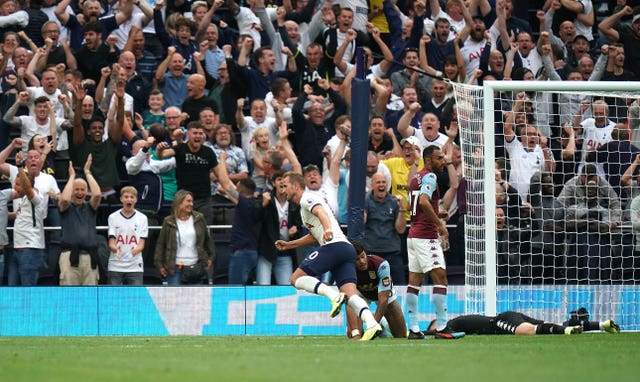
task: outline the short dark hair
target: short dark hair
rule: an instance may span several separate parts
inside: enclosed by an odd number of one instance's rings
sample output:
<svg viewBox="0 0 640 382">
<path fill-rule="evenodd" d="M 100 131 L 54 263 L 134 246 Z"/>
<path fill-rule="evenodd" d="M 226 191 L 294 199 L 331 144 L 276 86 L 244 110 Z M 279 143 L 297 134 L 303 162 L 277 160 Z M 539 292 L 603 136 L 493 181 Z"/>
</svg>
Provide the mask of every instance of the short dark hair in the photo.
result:
<svg viewBox="0 0 640 382">
<path fill-rule="evenodd" d="M 423 160 L 427 160 L 426 159 L 431 157 L 435 151 L 440 150 L 441 150 L 441 148 L 435 145 L 430 145 L 423 150 Z"/>
<path fill-rule="evenodd" d="M 356 251 L 356 255 L 358 256 L 361 253 L 365 251 L 364 245 L 361 242 L 357 241 L 351 241 L 351 243 L 354 247 Z"/>
<path fill-rule="evenodd" d="M 256 185 L 254 181 L 250 178 L 243 178 L 238 181 L 238 185 L 242 187 L 248 191 L 249 192 L 253 193 L 256 189 Z"/>
<path fill-rule="evenodd" d="M 34 105 L 37 104 L 39 104 L 49 102 L 49 98 L 45 96 L 41 96 L 34 99 Z"/>
<path fill-rule="evenodd" d="M 102 34 L 104 29 L 102 25 L 99 21 L 89 21 L 84 25 L 83 29 L 83 33 L 94 32 L 97 34 Z"/>
<path fill-rule="evenodd" d="M 188 123 L 186 127 L 188 129 L 186 130 L 195 129 L 203 129 L 203 128 L 202 124 L 198 121 L 192 121 Z"/>
</svg>

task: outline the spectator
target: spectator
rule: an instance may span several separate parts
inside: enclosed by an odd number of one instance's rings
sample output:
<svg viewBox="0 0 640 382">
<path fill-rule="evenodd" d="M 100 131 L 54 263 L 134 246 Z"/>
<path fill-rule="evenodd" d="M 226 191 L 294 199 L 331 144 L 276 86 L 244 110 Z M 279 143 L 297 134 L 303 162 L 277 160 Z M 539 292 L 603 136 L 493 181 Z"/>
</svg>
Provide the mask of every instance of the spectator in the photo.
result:
<svg viewBox="0 0 640 382">
<path fill-rule="evenodd" d="M 204 215 L 194 210 L 194 198 L 191 192 L 181 189 L 176 192 L 172 205 L 172 213 L 164 219 L 157 243 L 154 260 L 154 265 L 169 285 L 194 284 L 200 283 L 205 275 L 205 268 L 211 268 L 215 259 L 215 253 L 214 244 L 207 228 Z M 189 273 L 185 268 L 195 269 L 193 278 L 188 277 Z"/>
<path fill-rule="evenodd" d="M 18 127 L 21 132 L 21 139 L 25 142 L 29 142 L 34 135 L 39 134 L 50 138 L 54 144 L 55 149 L 57 140 L 59 133 L 70 128 L 71 124 L 65 119 L 55 117 L 55 110 L 53 105 L 46 96 L 37 97 L 34 101 L 34 116 L 24 116 L 16 117 L 15 115 L 19 107 L 28 105 L 29 96 L 29 92 L 21 92 L 18 96 L 15 103 L 6 113 L 3 118 L 5 123 L 13 127 Z M 23 154 L 27 149 L 26 145 L 23 149 Z"/>
<path fill-rule="evenodd" d="M 624 64 L 624 68 L 636 74 L 635 80 L 640 79 L 640 71 L 635 67 L 640 60 L 640 7 L 631 8 L 630 6 L 626 5 L 619 11 L 606 18 L 598 25 L 598 29 L 612 42 L 619 42 L 623 44 L 626 52 Z M 626 16 L 632 16 L 632 20 L 631 25 L 620 23 L 620 20 Z"/>
<path fill-rule="evenodd" d="M 111 253 L 109 259 L 108 269 L 110 285 L 143 285 L 143 278 L 144 266 L 142 254 L 148 233 L 148 221 L 145 215 L 135 209 L 138 196 L 137 190 L 130 186 L 124 186 L 120 192 L 120 197 L 123 207 L 110 215 L 108 219 L 109 230 L 108 235 L 109 239 L 108 244 Z"/>
<path fill-rule="evenodd" d="M 447 137 L 446 135 L 439 132 L 440 126 L 440 122 L 437 115 L 433 113 L 424 113 L 419 128 L 411 126 L 410 123 L 422 106 L 418 103 L 414 103 L 409 106 L 408 111 L 403 115 L 398 123 L 398 131 L 404 139 L 413 136 L 414 136 L 418 139 L 420 146 L 424 147 L 431 144 L 434 144 L 441 148 L 451 139 L 452 140 L 456 137 Z"/>
<path fill-rule="evenodd" d="M 156 35 L 166 50 L 169 51 L 173 48 L 175 53 L 177 53 L 184 58 L 184 69 L 186 73 L 193 74 L 197 72 L 204 75 L 204 72 L 199 67 L 199 58 L 194 55 L 200 52 L 199 48 L 196 42 L 190 39 L 196 28 L 195 23 L 191 20 L 187 19 L 183 16 L 178 18 L 175 25 L 175 35 L 170 35 L 167 31 L 159 9 L 163 4 L 156 3 L 153 15 L 156 31 Z"/>
<path fill-rule="evenodd" d="M 18 9 L 17 2 L 14 0 L 3 0 L 0 4 L 0 36 L 4 36 L 8 32 L 17 32 L 29 24 L 29 14 L 23 10 Z"/>
<path fill-rule="evenodd" d="M 156 73 L 156 81 L 160 84 L 160 88 L 165 96 L 168 106 L 181 106 L 183 101 L 187 96 L 187 82 L 189 75 L 184 73 L 184 58 L 181 54 L 176 52 L 174 47 L 169 47 L 167 57 L 158 67 Z"/>
<path fill-rule="evenodd" d="M 259 201 L 261 208 L 257 211 L 261 216 L 262 223 L 259 238 L 259 253 L 256 271 L 256 280 L 258 285 L 270 285 L 273 276 L 277 285 L 288 285 L 293 269 L 293 261 L 294 251 L 278 251 L 273 244 L 278 240 L 288 241 L 300 237 L 302 230 L 302 222 L 300 216 L 300 206 L 294 202 L 287 199 L 286 186 L 284 177 L 285 171 L 279 170 L 274 173 L 272 180 L 274 186 L 273 195 L 269 192 L 263 192 Z"/>
<path fill-rule="evenodd" d="M 108 140 L 103 141 L 104 129 L 104 121 L 98 117 L 94 117 L 89 124 L 89 128 L 85 131 L 82 124 L 78 122 L 79 117 L 75 118 L 72 139 L 71 156 L 76 163 L 85 163 L 90 154 L 95 160 L 91 169 L 102 191 L 107 195 L 115 193 L 114 187 L 121 185 L 116 166 L 117 149 L 120 145 L 123 136 L 124 112 L 124 99 L 125 85 L 124 81 L 118 81 L 115 89 L 117 110 L 115 120 L 111 122 L 111 127 Z M 85 89 L 79 86 L 76 90 L 77 99 L 84 99 Z M 81 115 L 81 104 L 77 102 L 76 115 Z"/>
<path fill-rule="evenodd" d="M 219 72 L 218 70 L 221 63 L 225 61 L 225 55 L 222 49 L 218 47 L 218 27 L 211 22 L 207 27 L 205 35 L 207 43 L 207 48 L 205 52 L 205 69 L 208 74 L 215 79 L 219 79 Z"/>
<path fill-rule="evenodd" d="M 251 150 L 254 132 L 259 128 L 263 128 L 267 130 L 269 134 L 269 140 L 275 143 L 278 139 L 277 133 L 282 120 L 282 116 L 280 112 L 276 112 L 275 117 L 267 117 L 267 107 L 266 102 L 262 99 L 257 99 L 251 102 L 250 111 L 250 116 L 244 116 L 242 112 L 245 100 L 241 98 L 237 100 L 236 119 L 236 123 L 241 134 L 241 146 L 247 158 L 251 159 Z"/>
<path fill-rule="evenodd" d="M 146 49 L 145 34 L 138 28 L 134 24 L 124 49 L 123 50 L 132 52 L 135 58 L 137 70 L 141 77 L 150 85 L 153 81 L 158 65 L 159 59 L 150 51 Z"/>
<path fill-rule="evenodd" d="M 612 187 L 604 179 L 597 175 L 595 166 L 587 164 L 579 175 L 570 180 L 565 186 L 557 200 L 560 205 L 564 207 L 565 231 L 573 233 L 567 248 L 567 275 L 569 279 L 581 281 L 586 280 L 596 281 L 607 280 L 615 280 L 620 278 L 617 268 L 612 262 L 615 255 L 613 247 L 621 220 L 621 202 Z"/>
<path fill-rule="evenodd" d="M 389 194 L 387 180 L 384 174 L 377 173 L 372 176 L 371 183 L 371 191 L 365 200 L 364 220 L 365 224 L 364 240 L 364 246 L 369 254 L 379 256 L 388 262 L 391 268 L 391 275 L 393 280 L 400 285 L 406 285 L 405 269 L 401 255 L 401 248 L 400 235 L 404 233 L 406 228 L 406 221 L 404 215 L 406 208 L 404 200 Z"/>
<path fill-rule="evenodd" d="M 341 115 L 346 114 L 346 105 L 343 99 L 338 93 L 331 89 L 328 81 L 322 79 L 317 82 L 321 88 L 328 93 L 328 98 L 333 102 L 334 109 L 333 113 L 330 117 L 325 119 L 326 115 L 325 106 L 313 95 L 313 89 L 308 84 L 300 94 L 292 109 L 293 125 L 293 129 L 295 133 L 295 149 L 302 166 L 313 164 L 320 168 L 322 165 L 322 150 L 331 136 L 335 134 L 335 119 Z M 308 118 L 304 118 L 303 107 L 307 100 L 312 100 L 312 104 L 308 107 Z"/>
<path fill-rule="evenodd" d="M 410 171 L 419 171 L 423 168 L 423 163 L 420 156 L 421 148 L 419 140 L 415 137 L 409 137 L 401 140 L 402 152 L 402 156 L 389 158 L 381 161 L 389 170 L 391 174 L 391 194 L 404 200 L 408 200 L 407 187 Z M 410 218 L 409 211 L 404 212 L 405 220 L 409 221 Z"/>
<path fill-rule="evenodd" d="M 231 131 L 231 126 L 222 124 L 218 126 L 214 133 L 214 140 L 211 146 L 216 156 L 217 161 L 220 162 L 224 152 L 226 159 L 225 163 L 229 178 L 234 184 L 241 180 L 249 177 L 249 172 L 248 163 L 244 151 L 239 147 L 235 145 L 235 134 Z M 220 183 L 217 179 L 212 181 L 211 188 L 211 193 L 215 202 L 228 202 L 225 191 L 220 189 Z"/>
<path fill-rule="evenodd" d="M 578 169 L 579 174 L 587 160 L 589 154 L 608 142 L 612 140 L 611 134 L 616 124 L 608 118 L 609 114 L 609 107 L 607 103 L 602 100 L 597 100 L 592 103 L 591 109 L 593 117 L 587 118 L 580 121 L 581 113 L 575 116 L 574 125 L 578 139 L 581 140 L 582 145 L 582 160 Z M 600 175 L 604 176 L 604 171 L 601 165 L 598 170 Z M 582 107 L 580 111 L 585 110 Z"/>
<path fill-rule="evenodd" d="M 7 247 L 9 243 L 9 237 L 7 233 L 8 215 L 8 204 L 14 197 L 14 189 L 11 187 L 0 190 L 0 285 L 3 285 L 5 270 L 5 263 L 9 266 L 8 256 L 5 256 L 5 247 Z"/>
<path fill-rule="evenodd" d="M 46 199 L 37 189 L 33 188 L 34 179 L 31 175 L 27 175 L 22 168 L 18 168 L 16 179 L 14 183 L 14 198 L 19 200 L 15 209 L 16 217 L 14 222 L 13 251 L 9 264 L 8 281 L 8 286 L 36 286 L 40 267 L 44 264 L 45 246 L 45 239 L 43 223 L 47 209 Z"/>
<path fill-rule="evenodd" d="M 276 111 L 280 112 L 284 121 L 289 125 L 292 125 L 292 111 L 291 106 L 289 103 L 292 93 L 292 88 L 289 82 L 283 78 L 279 77 L 273 79 L 270 86 L 271 92 L 269 92 L 265 98 L 265 102 L 267 106 L 267 117 L 274 118 L 276 117 Z"/>
<path fill-rule="evenodd" d="M 404 100 L 405 96 L 405 88 L 408 84 L 413 88 L 417 95 L 417 101 L 421 104 L 426 105 L 431 96 L 431 84 L 432 78 L 413 69 L 419 69 L 420 62 L 418 48 L 407 48 L 404 53 L 402 62 L 404 66 L 404 70 L 395 72 L 391 76 L 391 82 L 393 86 L 393 93 L 399 96 Z M 393 126 L 395 125 L 387 123 L 387 126 Z"/>
<path fill-rule="evenodd" d="M 149 129 L 149 136 L 154 138 L 155 144 L 150 147 L 150 165 L 161 167 L 165 167 L 163 162 L 167 162 L 167 167 L 170 168 L 166 171 L 160 171 L 160 176 L 162 183 L 163 207 L 166 205 L 170 205 L 175 193 L 177 190 L 177 186 L 175 164 L 175 158 L 171 158 L 161 159 L 157 157 L 156 149 L 159 142 L 167 141 L 168 133 L 161 124 L 152 124 Z M 161 210 L 164 215 L 164 208 Z"/>
<path fill-rule="evenodd" d="M 252 102 L 257 99 L 264 99 L 269 90 L 270 82 L 277 77 L 282 77 L 293 80 L 297 72 L 297 65 L 292 53 L 288 48 L 283 48 L 283 52 L 288 55 L 288 60 L 287 71 L 275 71 L 275 56 L 270 47 L 266 46 L 261 47 L 254 51 L 252 58 L 256 65 L 256 69 L 254 70 L 247 67 L 248 62 L 244 55 L 249 52 L 250 47 L 253 42 L 251 38 L 245 38 L 238 62 L 241 74 L 249 84 L 249 100 Z"/>
<path fill-rule="evenodd" d="M 75 57 L 78 64 L 78 68 L 82 73 L 85 78 L 91 79 L 97 83 L 100 79 L 101 75 L 101 68 L 105 67 L 109 67 L 118 61 L 119 51 L 115 44 L 115 38 L 110 36 L 103 42 L 102 36 L 103 32 L 103 28 L 100 22 L 96 21 L 92 21 L 85 24 L 83 28 L 84 38 L 84 45 L 75 51 Z"/>
<path fill-rule="evenodd" d="M 60 268 L 60 285 L 97 285 L 99 277 L 98 264 L 98 244 L 96 234 L 96 217 L 101 198 L 100 187 L 91 172 L 92 162 L 92 157 L 89 153 L 83 168 L 86 180 L 79 178 L 77 180 L 73 162 L 69 162 L 69 179 L 62 192 L 58 204 L 61 216 L 62 238 L 62 251 L 59 262 Z M 85 199 L 87 194 L 87 183 L 92 194 L 88 203 Z"/>
<path fill-rule="evenodd" d="M 143 120 L 143 126 L 145 130 L 148 130 L 151 124 L 156 123 L 165 124 L 165 114 L 164 110 L 165 102 L 164 95 L 159 89 L 155 89 L 150 92 L 148 103 L 149 109 L 144 111 L 142 114 Z"/>
<path fill-rule="evenodd" d="M 269 133 L 267 129 L 262 127 L 255 130 L 252 137 L 250 156 L 253 170 L 252 173 L 251 178 L 256 185 L 256 192 L 259 194 L 265 190 L 266 184 L 266 174 L 264 170 L 264 164 L 263 159 L 268 151 L 273 147 L 269 137 Z"/>
<path fill-rule="evenodd" d="M 535 172 L 542 171 L 554 172 L 555 168 L 555 162 L 551 153 L 547 146 L 547 138 L 541 135 L 535 126 L 527 124 L 519 128 L 519 140 L 514 129 L 515 118 L 515 114 L 523 109 L 524 105 L 524 93 L 519 93 L 516 100 L 512 111 L 507 114 L 504 126 L 506 148 L 510 158 L 512 171 L 510 173 L 509 181 L 511 185 L 517 189 L 522 201 L 526 201 L 531 177 Z"/>
<path fill-rule="evenodd" d="M 385 121 L 385 125 L 394 129 L 394 132 L 397 137 L 402 137 L 397 127 L 400 120 L 404 114 L 408 112 L 411 105 L 418 102 L 418 97 L 415 87 L 408 85 L 402 88 L 400 98 L 402 107 L 397 107 L 387 108 L 384 119 Z M 421 110 L 417 110 L 409 123 L 413 127 L 419 127 L 424 114 Z"/>
<path fill-rule="evenodd" d="M 617 124 L 611 133 L 612 140 L 599 147 L 596 151 L 588 153 L 586 162 L 595 162 L 596 166 L 602 169 L 605 178 L 614 189 L 619 196 L 626 198 L 622 191 L 622 181 L 623 175 L 633 162 L 636 155 L 640 153 L 640 148 L 632 145 L 629 139 L 629 132 L 624 124 Z"/>
<path fill-rule="evenodd" d="M 210 108 L 215 114 L 217 111 L 217 106 L 214 100 L 205 96 L 205 90 L 206 80 L 203 74 L 193 74 L 187 79 L 186 90 L 186 94 L 188 98 L 185 99 L 181 106 L 182 112 L 188 115 L 185 125 L 192 121 L 198 121 L 200 116 L 199 113 L 203 108 Z"/>
<path fill-rule="evenodd" d="M 247 285 L 250 275 L 256 268 L 258 261 L 258 235 L 261 223 L 258 219 L 258 210 L 260 207 L 257 203 L 254 193 L 255 191 L 255 183 L 250 179 L 242 179 L 237 184 L 235 189 L 231 189 L 227 194 L 228 197 L 235 205 L 233 224 L 231 232 L 230 247 L 233 252 L 229 262 L 229 284 L 238 285 Z M 221 163 L 224 163 L 224 154 L 221 158 Z"/>
<path fill-rule="evenodd" d="M 46 22 L 45 22 L 42 28 L 42 33 L 45 44 L 43 47 L 44 53 L 37 58 L 37 68 L 38 72 L 42 72 L 48 66 L 54 66 L 60 64 L 64 64 L 66 68 L 77 70 L 77 63 L 70 48 L 66 39 L 59 40 L 60 30 L 59 24 L 51 20 Z"/>
<path fill-rule="evenodd" d="M 372 151 L 383 156 L 390 154 L 394 151 L 394 146 L 397 141 L 392 128 L 386 128 L 384 119 L 380 115 L 375 115 L 370 118 L 369 127 L 369 136 L 368 147 L 369 151 Z"/>
<path fill-rule="evenodd" d="M 205 140 L 205 135 L 200 122 L 191 122 L 187 127 L 187 142 L 175 145 L 170 148 L 166 142 L 162 142 L 157 145 L 156 152 L 159 159 L 175 156 L 176 164 L 176 177 L 178 188 L 183 189 L 190 192 L 194 208 L 204 214 L 207 219 L 213 219 L 210 178 L 210 173 L 215 175 L 224 190 L 228 192 L 233 187 L 225 166 L 219 167 L 215 154 L 212 149 L 203 145 Z"/>
</svg>

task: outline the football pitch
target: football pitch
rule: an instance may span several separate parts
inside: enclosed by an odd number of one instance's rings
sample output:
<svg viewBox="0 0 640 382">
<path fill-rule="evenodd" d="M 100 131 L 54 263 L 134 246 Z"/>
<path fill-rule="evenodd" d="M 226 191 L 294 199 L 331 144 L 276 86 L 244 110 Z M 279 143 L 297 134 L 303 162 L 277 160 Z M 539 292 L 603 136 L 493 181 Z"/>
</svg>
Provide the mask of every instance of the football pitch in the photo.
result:
<svg viewBox="0 0 640 382">
<path fill-rule="evenodd" d="M 618 335 L 602 334 L 584 334 L 575 336 L 553 335 L 524 337 L 506 336 L 470 336 L 457 340 L 436 340 L 412 341 L 386 338 L 364 343 L 333 336 L 313 337 L 88 337 L 0 337 L 0 381 L 110 381 L 323 381 L 491 381 L 638 381 L 640 377 L 640 333 L 623 333 Z"/>
</svg>

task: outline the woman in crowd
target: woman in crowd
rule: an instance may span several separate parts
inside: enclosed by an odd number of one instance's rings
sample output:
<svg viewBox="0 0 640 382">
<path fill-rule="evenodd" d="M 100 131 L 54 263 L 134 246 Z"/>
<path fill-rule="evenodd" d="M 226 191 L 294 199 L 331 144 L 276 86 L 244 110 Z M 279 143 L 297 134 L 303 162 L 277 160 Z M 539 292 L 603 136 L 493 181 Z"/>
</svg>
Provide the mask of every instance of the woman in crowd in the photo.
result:
<svg viewBox="0 0 640 382">
<path fill-rule="evenodd" d="M 206 269 L 211 268 L 215 257 L 214 245 L 207 228 L 205 219 L 203 214 L 193 210 L 193 196 L 191 192 L 184 190 L 178 190 L 174 197 L 171 214 L 165 218 L 160 232 L 156 247 L 154 263 L 159 272 L 169 285 L 194 284 L 202 282 L 206 275 Z"/>
</svg>

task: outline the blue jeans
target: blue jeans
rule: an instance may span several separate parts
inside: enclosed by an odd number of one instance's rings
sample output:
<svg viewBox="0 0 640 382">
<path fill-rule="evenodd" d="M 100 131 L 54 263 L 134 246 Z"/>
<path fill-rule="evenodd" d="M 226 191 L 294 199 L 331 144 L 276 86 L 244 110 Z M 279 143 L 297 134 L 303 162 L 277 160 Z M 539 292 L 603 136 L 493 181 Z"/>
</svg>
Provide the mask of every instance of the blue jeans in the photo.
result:
<svg viewBox="0 0 640 382">
<path fill-rule="evenodd" d="M 229 263 L 229 284 L 233 284 L 246 285 L 250 272 L 256 267 L 258 260 L 258 254 L 256 250 L 236 250 L 231 257 Z"/>
<path fill-rule="evenodd" d="M 9 264 L 8 282 L 9 286 L 33 286 L 37 284 L 39 273 L 39 268 L 43 265 L 45 253 L 45 249 L 26 248 L 20 249 L 16 249 L 14 248 Z"/>
<path fill-rule="evenodd" d="M 291 256 L 278 256 L 274 264 L 273 264 L 262 256 L 259 256 L 256 271 L 257 284 L 262 285 L 271 285 L 271 277 L 273 272 L 277 285 L 290 285 L 290 278 L 293 271 L 293 262 Z"/>
<path fill-rule="evenodd" d="M 173 286 L 177 285 L 181 285 L 181 270 L 178 265 L 175 265 L 174 273 L 173 276 L 169 275 L 166 277 L 166 281 L 168 285 L 173 285 Z"/>
</svg>

